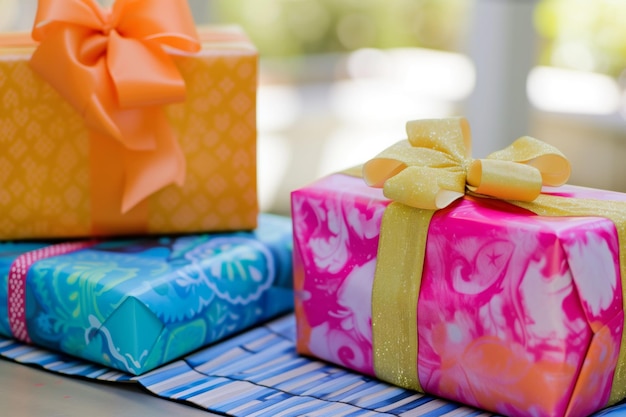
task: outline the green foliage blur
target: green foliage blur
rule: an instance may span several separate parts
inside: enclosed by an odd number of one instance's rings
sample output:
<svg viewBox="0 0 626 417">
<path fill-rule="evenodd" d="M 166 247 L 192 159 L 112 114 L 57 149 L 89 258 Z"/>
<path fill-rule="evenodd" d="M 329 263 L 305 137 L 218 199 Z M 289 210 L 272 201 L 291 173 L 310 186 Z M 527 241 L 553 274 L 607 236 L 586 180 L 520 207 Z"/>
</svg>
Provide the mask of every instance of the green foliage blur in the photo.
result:
<svg viewBox="0 0 626 417">
<path fill-rule="evenodd" d="M 362 48 L 420 47 L 451 51 L 462 51 L 471 21 L 472 8 L 477 0 L 211 0 L 211 12 L 216 21 L 236 23 L 244 27 L 264 57 L 290 57 L 303 55 L 347 52 Z M 535 25 L 540 41 L 538 64 L 602 73 L 617 77 L 624 73 L 626 66 L 626 0 L 536 0 Z"/>
<path fill-rule="evenodd" d="M 620 76 L 626 67 L 626 1 L 622 0 L 541 0 L 536 9 L 535 20 L 536 28 L 543 42 L 539 59 L 540 64 L 602 73 L 616 77 Z"/>
<path fill-rule="evenodd" d="M 444 50 L 457 50 L 467 23 L 468 10 L 471 0 L 215 0 L 213 12 L 217 12 L 220 21 L 236 23 L 244 27 L 264 57 L 296 56 L 306 54 L 334 53 L 351 51 L 362 48 L 422 47 Z"/>
</svg>

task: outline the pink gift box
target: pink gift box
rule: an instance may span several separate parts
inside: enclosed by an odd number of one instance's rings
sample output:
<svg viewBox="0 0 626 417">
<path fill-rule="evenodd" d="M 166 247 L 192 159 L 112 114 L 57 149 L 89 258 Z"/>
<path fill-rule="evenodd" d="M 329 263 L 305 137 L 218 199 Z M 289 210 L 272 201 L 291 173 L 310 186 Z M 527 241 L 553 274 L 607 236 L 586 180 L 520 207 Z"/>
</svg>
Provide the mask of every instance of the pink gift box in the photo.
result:
<svg viewBox="0 0 626 417">
<path fill-rule="evenodd" d="M 611 221 L 601 217 L 543 217 L 498 200 L 466 197 L 434 214 L 429 227 L 417 313 L 418 344 L 417 367 L 419 380 L 425 392 L 480 408 L 512 416 L 585 416 L 606 406 L 609 401 L 622 338 L 623 314 L 617 231 Z M 335 173 L 292 193 L 292 213 L 294 228 L 294 258 L 298 351 L 370 375 L 375 375 L 372 342 L 372 288 L 376 267 L 381 218 L 389 202 L 379 189 L 368 187 L 361 178 Z M 569 197 L 626 201 L 626 194 L 567 186 L 547 188 L 542 192 Z"/>
</svg>

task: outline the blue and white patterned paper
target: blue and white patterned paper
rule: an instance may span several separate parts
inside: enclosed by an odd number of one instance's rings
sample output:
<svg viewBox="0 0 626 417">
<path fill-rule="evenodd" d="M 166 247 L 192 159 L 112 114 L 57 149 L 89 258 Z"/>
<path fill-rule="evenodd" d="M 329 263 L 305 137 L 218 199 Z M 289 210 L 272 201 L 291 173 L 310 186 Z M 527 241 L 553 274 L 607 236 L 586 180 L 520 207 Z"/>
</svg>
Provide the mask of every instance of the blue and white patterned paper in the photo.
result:
<svg viewBox="0 0 626 417">
<path fill-rule="evenodd" d="M 291 288 L 291 224 L 288 218 L 263 214 L 259 220 L 259 226 L 255 231 L 106 241 L 87 249 L 41 260 L 32 266 L 27 276 L 26 311 L 29 334 L 34 344 L 86 359 L 133 374 L 141 374 L 201 347 L 293 309 L 293 296 Z M 7 275 L 11 262 L 20 254 L 46 245 L 42 243 L 19 243 L 0 243 L 0 334 L 10 337 L 7 309 Z"/>
</svg>

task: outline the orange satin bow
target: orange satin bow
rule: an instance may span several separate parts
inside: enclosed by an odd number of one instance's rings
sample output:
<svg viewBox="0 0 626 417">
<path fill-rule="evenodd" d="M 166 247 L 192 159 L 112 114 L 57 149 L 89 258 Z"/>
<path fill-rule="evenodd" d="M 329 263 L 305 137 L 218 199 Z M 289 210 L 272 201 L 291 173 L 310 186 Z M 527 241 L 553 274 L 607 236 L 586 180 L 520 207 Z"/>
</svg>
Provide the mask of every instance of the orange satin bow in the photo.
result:
<svg viewBox="0 0 626 417">
<path fill-rule="evenodd" d="M 68 101 L 83 117 L 92 134 L 119 141 L 122 150 L 119 161 L 124 167 L 124 186 L 121 207 L 123 213 L 129 210 L 149 195 L 167 185 L 174 183 L 181 185 L 184 181 L 185 161 L 177 140 L 170 129 L 155 128 L 167 124 L 163 105 L 183 101 L 185 96 L 185 84 L 174 62 L 164 49 L 168 47 L 187 52 L 197 52 L 201 47 L 186 0 L 117 0 L 110 11 L 103 9 L 93 0 L 40 0 L 32 36 L 40 43 L 31 60 L 32 67 Z"/>
</svg>

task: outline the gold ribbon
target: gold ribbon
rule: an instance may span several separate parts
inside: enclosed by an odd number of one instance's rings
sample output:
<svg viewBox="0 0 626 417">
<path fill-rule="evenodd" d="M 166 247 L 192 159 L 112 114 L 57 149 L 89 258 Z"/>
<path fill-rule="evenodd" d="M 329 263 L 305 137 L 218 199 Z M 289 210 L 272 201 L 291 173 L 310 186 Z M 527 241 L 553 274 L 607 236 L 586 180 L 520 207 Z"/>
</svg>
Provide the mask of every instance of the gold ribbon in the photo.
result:
<svg viewBox="0 0 626 417">
<path fill-rule="evenodd" d="M 462 118 L 411 121 L 407 123 L 408 140 L 398 142 L 365 164 L 363 168 L 363 178 L 368 185 L 383 188 L 384 195 L 389 199 L 417 208 L 434 210 L 443 208 L 464 195 L 467 191 L 506 200 L 532 201 L 540 194 L 542 185 L 557 186 L 564 184 L 570 176 L 570 163 L 561 152 L 552 146 L 527 136 L 520 138 L 504 150 L 491 154 L 485 159 L 471 159 L 471 139 L 468 121 Z"/>
<path fill-rule="evenodd" d="M 402 387 L 423 391 L 418 377 L 417 360 L 418 346 L 417 323 L 417 308 L 429 222 L 435 210 L 445 207 L 465 194 L 502 199 L 542 216 L 596 216 L 610 219 L 616 226 L 620 248 L 626 248 L 626 202 L 568 198 L 541 194 L 542 185 L 557 186 L 566 183 L 570 173 L 570 163 L 558 149 L 530 137 L 522 137 L 503 150 L 489 155 L 486 159 L 476 160 L 471 158 L 471 139 L 468 122 L 463 118 L 412 121 L 407 123 L 408 140 L 402 141 L 387 149 L 364 165 L 362 175 L 368 185 L 383 188 L 384 195 L 394 201 L 387 207 L 382 221 L 372 301 L 374 364 L 376 376 Z M 615 372 L 609 404 L 613 404 L 626 396 L 626 332 L 623 328 L 618 364 Z M 623 282 L 626 277 L 626 250 L 620 250 L 620 269 Z M 626 301 L 626 281 L 622 286 L 623 297 Z"/>
</svg>

